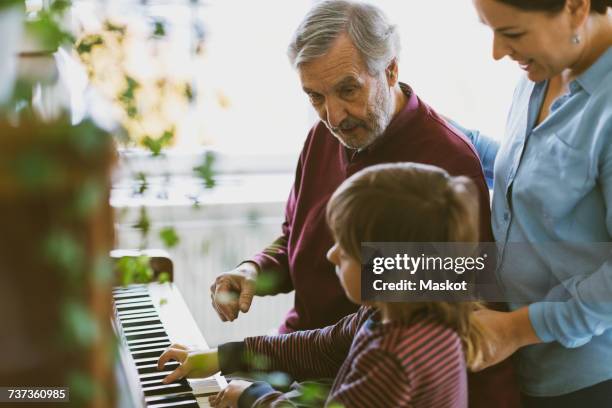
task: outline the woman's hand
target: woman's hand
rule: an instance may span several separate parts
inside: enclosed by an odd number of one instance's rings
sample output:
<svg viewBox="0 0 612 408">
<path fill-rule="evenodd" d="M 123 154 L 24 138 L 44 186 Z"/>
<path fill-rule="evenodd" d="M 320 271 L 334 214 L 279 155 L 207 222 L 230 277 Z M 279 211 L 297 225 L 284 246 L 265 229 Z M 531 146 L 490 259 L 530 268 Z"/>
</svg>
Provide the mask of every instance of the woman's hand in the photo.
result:
<svg viewBox="0 0 612 408">
<path fill-rule="evenodd" d="M 217 407 L 220 408 L 238 408 L 238 401 L 243 391 L 247 389 L 252 383 L 248 381 L 240 380 L 232 380 L 226 388 L 219 392 L 217 395 L 209 397 L 209 402 L 213 408 Z"/>
<path fill-rule="evenodd" d="M 217 349 L 203 350 L 190 350 L 185 346 L 178 344 L 171 344 L 161 355 L 158 361 L 158 370 L 162 370 L 167 362 L 171 360 L 177 361 L 182 364 L 164 378 L 163 383 L 166 384 L 187 377 L 200 377 L 204 378 L 212 375 L 219 371 L 219 367 Z"/>
<path fill-rule="evenodd" d="M 483 361 L 478 365 L 471 367 L 473 371 L 479 371 L 496 364 L 511 356 L 515 351 L 524 346 L 541 342 L 534 330 L 529 319 L 528 310 L 527 306 L 512 312 L 502 312 L 486 309 L 475 312 L 475 316 L 478 321 L 483 327 L 485 331 L 486 338 Z"/>
</svg>

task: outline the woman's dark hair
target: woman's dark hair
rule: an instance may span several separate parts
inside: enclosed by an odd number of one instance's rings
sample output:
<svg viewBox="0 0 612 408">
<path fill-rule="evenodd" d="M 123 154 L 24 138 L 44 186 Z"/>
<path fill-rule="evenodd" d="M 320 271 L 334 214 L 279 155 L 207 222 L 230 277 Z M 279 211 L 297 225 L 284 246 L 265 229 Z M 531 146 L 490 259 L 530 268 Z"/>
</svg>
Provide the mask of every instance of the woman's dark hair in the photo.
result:
<svg viewBox="0 0 612 408">
<path fill-rule="evenodd" d="M 523 10 L 532 11 L 546 11 L 552 13 L 557 13 L 563 9 L 567 0 L 496 0 L 498 1 L 515 7 Z M 591 0 L 591 13 L 607 14 L 607 7 L 612 7 L 612 0 Z"/>
</svg>

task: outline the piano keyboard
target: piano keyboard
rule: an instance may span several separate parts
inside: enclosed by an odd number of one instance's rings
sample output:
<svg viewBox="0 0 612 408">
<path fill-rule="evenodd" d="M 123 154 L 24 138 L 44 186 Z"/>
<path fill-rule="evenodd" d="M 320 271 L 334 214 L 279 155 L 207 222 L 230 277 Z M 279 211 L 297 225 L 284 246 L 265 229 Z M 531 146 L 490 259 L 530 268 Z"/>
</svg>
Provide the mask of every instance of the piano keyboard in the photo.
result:
<svg viewBox="0 0 612 408">
<path fill-rule="evenodd" d="M 188 408 L 209 407 L 208 397 L 218 392 L 227 385 L 225 379 L 219 375 L 204 379 L 185 379 L 169 384 L 162 384 L 162 379 L 178 366 L 178 362 L 168 362 L 163 371 L 157 371 L 157 360 L 164 350 L 173 343 L 179 343 L 191 348 L 208 349 L 207 344 L 199 331 L 177 289 L 172 283 L 159 284 L 155 283 L 144 285 L 132 285 L 122 288 L 114 288 L 113 293 L 115 318 L 113 324 L 120 339 L 120 358 L 131 396 L 132 404 L 136 407 L 168 408 L 173 407 Z"/>
</svg>

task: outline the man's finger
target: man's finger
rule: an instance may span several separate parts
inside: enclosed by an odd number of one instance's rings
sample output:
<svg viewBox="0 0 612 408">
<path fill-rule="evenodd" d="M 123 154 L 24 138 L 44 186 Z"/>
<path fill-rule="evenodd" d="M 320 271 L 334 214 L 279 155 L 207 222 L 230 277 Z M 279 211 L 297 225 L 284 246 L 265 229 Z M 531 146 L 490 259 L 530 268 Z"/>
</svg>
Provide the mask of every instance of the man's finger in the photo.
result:
<svg viewBox="0 0 612 408">
<path fill-rule="evenodd" d="M 221 282 L 217 287 L 215 294 L 215 302 L 219 310 L 223 313 L 227 320 L 231 321 L 235 319 L 238 313 L 238 306 L 237 295 L 230 285 L 225 282 Z"/>
<path fill-rule="evenodd" d="M 211 303 L 213 308 L 217 313 L 220 318 L 223 322 L 227 321 L 227 320 L 224 315 L 220 312 L 213 298 L 211 301 Z"/>
<path fill-rule="evenodd" d="M 181 379 L 186 375 L 184 366 L 182 364 L 164 378 L 162 382 L 163 384 L 167 384 Z"/>
<path fill-rule="evenodd" d="M 243 313 L 247 313 L 249 311 L 253 298 L 255 294 L 255 282 L 250 280 L 244 280 L 243 282 L 239 299 L 239 305 L 240 309 Z"/>
<path fill-rule="evenodd" d="M 220 398 L 219 398 L 223 392 L 223 390 L 221 390 L 221 391 L 214 395 L 211 395 L 209 398 L 209 402 L 213 408 L 214 407 L 217 406 L 217 405 L 220 400 Z"/>
</svg>

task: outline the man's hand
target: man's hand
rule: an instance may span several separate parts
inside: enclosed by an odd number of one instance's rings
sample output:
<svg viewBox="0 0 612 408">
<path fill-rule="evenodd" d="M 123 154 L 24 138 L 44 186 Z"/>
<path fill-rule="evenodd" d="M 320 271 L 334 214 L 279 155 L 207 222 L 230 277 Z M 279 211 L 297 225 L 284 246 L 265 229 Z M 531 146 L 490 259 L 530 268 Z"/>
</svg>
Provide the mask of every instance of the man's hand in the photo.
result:
<svg viewBox="0 0 612 408">
<path fill-rule="evenodd" d="M 532 344 L 540 343 L 541 341 L 537 336 L 530 322 L 527 306 L 512 312 L 501 312 L 485 309 L 475 312 L 475 317 L 484 328 L 487 341 L 486 342 L 483 361 L 477 366 L 469 367 L 474 371 L 479 371 L 501 362 L 510 356 L 521 347 Z"/>
<path fill-rule="evenodd" d="M 174 360 L 181 363 L 178 367 L 164 378 L 163 383 L 166 384 L 187 377 L 191 378 L 196 377 L 206 378 L 214 374 L 219 371 L 219 366 L 217 349 L 205 350 L 191 350 L 184 346 L 179 344 L 171 344 L 161 355 L 158 361 L 158 370 L 162 371 L 167 361 Z"/>
<path fill-rule="evenodd" d="M 214 396 L 209 397 L 209 402 L 213 408 L 237 408 L 240 396 L 252 383 L 248 381 L 240 380 L 233 380 L 227 387 Z"/>
<path fill-rule="evenodd" d="M 246 262 L 231 271 L 220 274 L 210 288 L 213 308 L 216 310 L 222 321 L 232 321 L 237 318 L 239 311 L 245 313 L 249 311 L 254 294 L 255 296 L 256 282 L 258 271 L 257 266 L 251 262 Z"/>
</svg>

